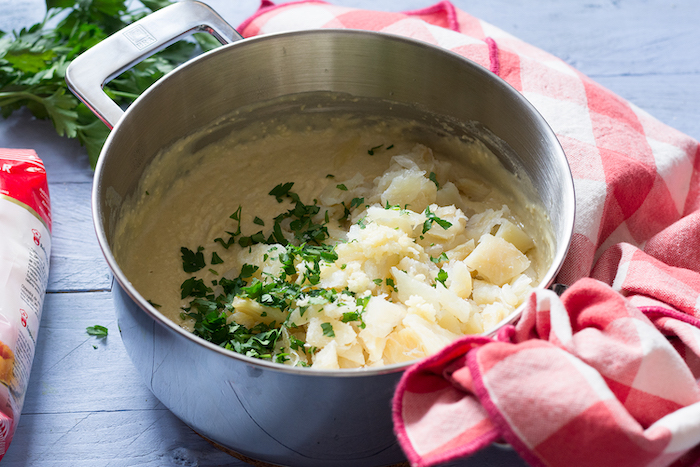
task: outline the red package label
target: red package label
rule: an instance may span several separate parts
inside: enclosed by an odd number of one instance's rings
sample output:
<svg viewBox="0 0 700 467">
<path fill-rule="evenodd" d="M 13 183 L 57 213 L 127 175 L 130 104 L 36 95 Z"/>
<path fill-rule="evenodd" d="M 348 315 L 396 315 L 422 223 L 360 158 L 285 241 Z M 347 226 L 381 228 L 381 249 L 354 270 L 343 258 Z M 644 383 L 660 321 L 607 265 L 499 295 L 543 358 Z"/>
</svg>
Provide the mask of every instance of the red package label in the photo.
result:
<svg viewBox="0 0 700 467">
<path fill-rule="evenodd" d="M 15 433 L 28 384 L 39 328 L 45 293 L 48 281 L 51 243 L 51 218 L 48 185 L 43 164 L 35 152 L 30 150 L 0 149 L 0 460 L 3 457 Z"/>
<path fill-rule="evenodd" d="M 19 149 L 6 149 L 0 148 L 0 195 L 4 195 L 14 199 L 30 207 L 44 221 L 50 232 L 51 228 L 51 215 L 47 177 L 43 163 L 33 150 Z"/>
</svg>

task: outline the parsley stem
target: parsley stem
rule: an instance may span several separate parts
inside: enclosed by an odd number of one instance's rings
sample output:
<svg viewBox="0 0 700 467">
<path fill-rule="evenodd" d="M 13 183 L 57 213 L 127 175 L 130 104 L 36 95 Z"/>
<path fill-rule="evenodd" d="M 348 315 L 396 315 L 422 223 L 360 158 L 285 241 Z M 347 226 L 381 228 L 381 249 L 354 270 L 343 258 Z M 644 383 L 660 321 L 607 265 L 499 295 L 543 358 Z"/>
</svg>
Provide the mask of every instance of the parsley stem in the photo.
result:
<svg viewBox="0 0 700 467">
<path fill-rule="evenodd" d="M 25 99 L 29 99 L 38 102 L 43 103 L 44 99 L 32 93 L 26 92 L 0 92 L 0 107 Z M 1 99 L 5 97 L 7 99 Z"/>
<path fill-rule="evenodd" d="M 129 99 L 133 99 L 134 100 L 139 97 L 139 94 L 137 94 L 126 92 L 115 90 L 110 89 L 110 90 L 106 92 L 115 96 L 125 97 Z"/>
</svg>

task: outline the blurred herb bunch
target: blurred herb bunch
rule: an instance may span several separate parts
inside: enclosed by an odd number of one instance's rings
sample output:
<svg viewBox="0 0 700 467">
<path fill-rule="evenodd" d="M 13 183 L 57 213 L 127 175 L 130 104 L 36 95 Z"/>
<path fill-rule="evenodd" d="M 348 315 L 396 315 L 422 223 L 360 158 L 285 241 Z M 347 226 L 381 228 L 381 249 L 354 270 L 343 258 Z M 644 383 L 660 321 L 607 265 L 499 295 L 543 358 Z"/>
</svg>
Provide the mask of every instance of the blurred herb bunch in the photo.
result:
<svg viewBox="0 0 700 467">
<path fill-rule="evenodd" d="M 77 139 L 86 149 L 93 169 L 110 129 L 68 90 L 65 81 L 65 71 L 71 61 L 83 52 L 112 34 L 144 16 L 172 3 L 167 0 L 141 0 L 137 3 L 126 0 L 46 0 L 46 14 L 43 21 L 21 31 L 5 32 L 0 30 L 0 111 L 5 119 L 16 110 L 25 107 L 38 119 L 50 119 L 59 135 Z M 219 44 L 213 37 L 206 34 L 194 34 L 195 41 L 179 41 L 142 62 L 105 85 L 105 92 L 120 106 L 125 107 L 154 82 L 199 51 L 212 49 Z"/>
</svg>

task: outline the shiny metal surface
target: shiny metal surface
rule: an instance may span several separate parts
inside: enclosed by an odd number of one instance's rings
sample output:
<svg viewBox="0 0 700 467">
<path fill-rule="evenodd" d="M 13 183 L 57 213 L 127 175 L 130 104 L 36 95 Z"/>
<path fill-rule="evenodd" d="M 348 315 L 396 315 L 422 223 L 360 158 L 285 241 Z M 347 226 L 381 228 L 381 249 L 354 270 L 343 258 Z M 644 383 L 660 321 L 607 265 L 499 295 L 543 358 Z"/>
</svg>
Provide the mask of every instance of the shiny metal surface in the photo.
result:
<svg viewBox="0 0 700 467">
<path fill-rule="evenodd" d="M 423 43 L 393 36 L 359 31 L 318 30 L 267 36 L 237 42 L 205 54 L 171 73 L 141 96 L 116 124 L 104 148 L 96 170 L 93 189 L 93 214 L 98 240 L 119 287 L 115 287 L 115 306 L 125 347 L 144 380 L 159 400 L 196 431 L 217 443 L 249 457 L 271 463 L 295 466 L 345 466 L 394 464 L 404 459 L 392 432 L 390 401 L 405 364 L 362 371 L 324 371 L 290 368 L 229 353 L 186 332 L 162 316 L 142 298 L 121 271 L 111 252 L 112 229 L 122 201 L 135 187 L 145 167 L 158 150 L 241 107 L 282 96 L 319 90 L 418 105 L 419 109 L 479 123 L 506 142 L 513 152 L 502 154 L 504 165 L 518 167 L 530 177 L 551 219 L 556 243 L 552 264 L 541 286 L 551 283 L 567 251 L 574 220 L 573 182 L 563 151 L 547 124 L 522 96 L 490 72 L 458 56 Z"/>
<path fill-rule="evenodd" d="M 74 60 L 66 71 L 66 81 L 69 89 L 87 105 L 109 128 L 113 128 L 123 115 L 123 110 L 101 90 L 104 84 L 142 60 L 182 38 L 196 32 L 208 32 L 223 44 L 231 43 L 243 38 L 228 23 L 205 4 L 193 0 L 174 4 L 170 8 L 160 10 L 127 27 L 92 47 Z"/>
</svg>

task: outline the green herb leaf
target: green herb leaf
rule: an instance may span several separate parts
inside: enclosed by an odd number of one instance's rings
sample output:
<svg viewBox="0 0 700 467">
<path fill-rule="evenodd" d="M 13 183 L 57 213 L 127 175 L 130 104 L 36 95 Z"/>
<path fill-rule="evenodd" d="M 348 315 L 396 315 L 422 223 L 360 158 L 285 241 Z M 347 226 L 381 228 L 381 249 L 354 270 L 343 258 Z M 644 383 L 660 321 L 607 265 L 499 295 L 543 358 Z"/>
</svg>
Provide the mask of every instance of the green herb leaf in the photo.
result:
<svg viewBox="0 0 700 467">
<path fill-rule="evenodd" d="M 281 203 L 284 196 L 287 196 L 290 190 L 294 184 L 293 182 L 287 182 L 289 183 L 279 184 L 269 192 L 269 195 L 276 197 L 277 201 Z"/>
<path fill-rule="evenodd" d="M 86 328 L 86 331 L 88 335 L 94 336 L 99 338 L 103 338 L 107 337 L 108 333 L 108 328 L 105 327 L 100 325 L 94 325 L 96 326 L 91 326 Z"/>
<path fill-rule="evenodd" d="M 341 320 L 344 324 L 345 323 L 353 321 L 360 321 L 361 319 L 361 314 L 358 312 L 347 312 L 342 314 Z"/>
<path fill-rule="evenodd" d="M 376 146 L 371 148 L 367 151 L 370 156 L 374 155 L 376 150 L 380 149 L 383 145 L 383 144 Z"/>
<path fill-rule="evenodd" d="M 212 289 L 211 289 L 205 285 L 203 280 L 192 277 L 184 281 L 181 285 L 181 298 L 183 299 L 189 296 L 198 297 L 203 297 L 212 292 Z"/>
<path fill-rule="evenodd" d="M 448 221 L 440 218 L 430 211 L 430 207 L 426 207 L 424 212 L 427 218 L 427 219 L 424 223 L 422 231 L 423 235 L 431 228 L 433 223 L 436 223 L 445 230 L 449 229 L 453 225 Z"/>
<path fill-rule="evenodd" d="M 436 281 L 440 282 L 443 286 L 445 286 L 445 282 L 448 278 L 448 273 L 442 269 L 440 269 L 437 275 L 436 280 Z"/>
<path fill-rule="evenodd" d="M 350 205 L 350 209 L 351 209 L 362 206 L 364 203 L 364 197 L 360 198 L 353 198 Z"/>
<path fill-rule="evenodd" d="M 437 264 L 441 262 L 445 262 L 448 261 L 447 253 L 443 252 L 436 258 L 430 257 L 431 262 Z"/>
<path fill-rule="evenodd" d="M 436 175 L 434 172 L 430 172 L 429 177 L 429 178 L 436 186 L 439 191 L 440 186 L 437 180 Z"/>
<path fill-rule="evenodd" d="M 335 334 L 331 323 L 323 322 L 325 323 L 321 323 L 321 327 L 323 332 L 323 335 L 329 337 L 335 337 Z"/>
<path fill-rule="evenodd" d="M 361 308 L 363 311 L 366 307 L 371 297 L 369 296 L 365 296 L 367 297 L 357 298 L 356 297 L 356 302 L 357 306 L 361 307 Z"/>
<path fill-rule="evenodd" d="M 183 270 L 188 273 L 192 273 L 200 270 L 206 266 L 205 260 L 202 252 L 204 248 L 200 246 L 196 252 L 192 251 L 185 247 L 181 247 L 181 255 L 183 263 Z"/>
</svg>

